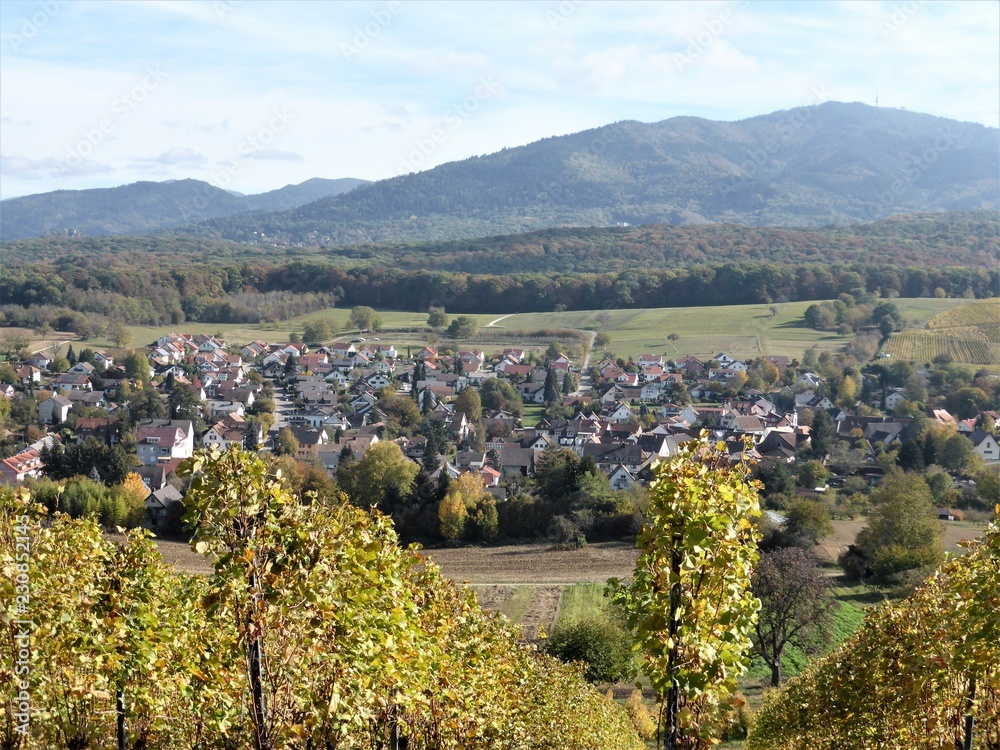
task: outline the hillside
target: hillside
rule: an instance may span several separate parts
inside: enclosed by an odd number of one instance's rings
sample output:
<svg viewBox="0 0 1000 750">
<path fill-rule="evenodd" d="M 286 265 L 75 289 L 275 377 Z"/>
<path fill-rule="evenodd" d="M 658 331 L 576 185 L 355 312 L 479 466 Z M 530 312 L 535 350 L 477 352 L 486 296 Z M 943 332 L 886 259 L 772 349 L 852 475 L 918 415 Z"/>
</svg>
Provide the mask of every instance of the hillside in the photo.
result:
<svg viewBox="0 0 1000 750">
<path fill-rule="evenodd" d="M 481 274 L 532 273 L 600 273 L 633 269 L 678 268 L 710 263 L 741 262 L 773 262 L 789 264 L 817 264 L 858 263 L 929 268 L 951 266 L 986 269 L 995 268 L 1000 260 L 1000 219 L 993 211 L 901 215 L 868 224 L 810 229 L 735 226 L 730 224 L 551 229 L 522 234 L 402 245 L 359 245 L 328 248 L 276 247 L 173 234 L 108 237 L 46 237 L 5 242 L 0 249 L 7 262 L 79 261 L 111 268 L 125 258 L 129 264 L 144 253 L 155 254 L 160 267 L 174 262 L 191 263 L 255 262 L 268 265 L 309 258 L 345 266 L 383 266 L 396 269 L 452 271 Z"/>
<path fill-rule="evenodd" d="M 917 211 L 996 209 L 999 182 L 996 155 L 1000 141 L 998 129 L 905 111 L 833 102 L 727 123 L 682 116 L 651 124 L 628 121 L 446 164 L 427 171 L 376 182 L 343 195 L 327 198 L 284 212 L 208 221 L 184 231 L 241 241 L 291 242 L 318 245 L 428 241 L 515 233 L 553 227 L 659 223 L 696 224 L 715 222 L 804 227 L 843 224 Z"/>
<path fill-rule="evenodd" d="M 351 190 L 367 181 L 349 178 L 335 180 L 314 179 L 261 194 L 246 196 L 220 189 L 208 183 L 192 179 L 164 182 L 139 182 L 114 188 L 52 192 L 15 198 L 0 202 L 0 239 L 5 240 L 53 234 L 107 235 L 143 233 L 219 217 L 227 217 L 252 211 L 283 211 Z"/>
</svg>

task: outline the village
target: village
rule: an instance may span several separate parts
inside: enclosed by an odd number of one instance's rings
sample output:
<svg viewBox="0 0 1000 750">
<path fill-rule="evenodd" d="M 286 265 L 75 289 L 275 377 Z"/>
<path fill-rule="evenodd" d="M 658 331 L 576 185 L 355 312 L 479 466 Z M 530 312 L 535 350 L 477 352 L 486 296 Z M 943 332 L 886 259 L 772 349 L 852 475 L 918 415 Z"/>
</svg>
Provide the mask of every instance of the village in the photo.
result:
<svg viewBox="0 0 1000 750">
<path fill-rule="evenodd" d="M 407 461 L 423 468 L 435 486 L 471 473 L 495 502 L 502 503 L 533 476 L 547 450 L 567 449 L 602 472 L 611 490 L 622 492 L 649 482 L 656 464 L 704 429 L 724 445 L 734 463 L 745 455 L 765 465 L 782 464 L 798 475 L 798 493 L 816 497 L 831 488 L 873 488 L 897 461 L 900 444 L 914 418 L 892 414 L 905 395 L 904 388 L 863 388 L 873 402 L 863 409 L 849 409 L 826 386 L 824 378 L 786 357 L 773 356 L 744 361 L 720 352 L 711 361 L 646 353 L 627 361 L 606 356 L 583 369 L 553 344 L 544 352 L 508 347 L 491 356 L 478 349 L 398 351 L 393 345 L 359 338 L 310 347 L 300 341 L 231 345 L 215 336 L 171 333 L 119 362 L 107 352 L 85 350 L 63 371 L 53 356 L 37 352 L 8 370 L 0 395 L 13 404 L 24 398 L 37 402 L 36 423 L 25 430 L 31 444 L 0 461 L 0 481 L 13 485 L 43 477 L 54 449 L 91 440 L 128 449 L 127 469 L 141 477 L 146 493 L 147 524 L 156 531 L 183 500 L 184 483 L 177 478 L 176 468 L 198 448 L 241 448 L 286 455 L 336 477 L 345 457 L 358 462 L 379 442 L 393 442 Z M 969 439 L 972 453 L 987 463 L 1000 460 L 1000 446 L 993 434 L 1000 425 L 1000 415 L 988 411 L 960 421 L 944 409 L 929 409 L 926 418 Z M 795 467 L 812 458 L 810 472 Z M 108 480 L 94 468 L 92 479 Z M 770 383 L 767 392 L 751 384 Z M 529 409 L 537 419 L 526 425 Z"/>
</svg>

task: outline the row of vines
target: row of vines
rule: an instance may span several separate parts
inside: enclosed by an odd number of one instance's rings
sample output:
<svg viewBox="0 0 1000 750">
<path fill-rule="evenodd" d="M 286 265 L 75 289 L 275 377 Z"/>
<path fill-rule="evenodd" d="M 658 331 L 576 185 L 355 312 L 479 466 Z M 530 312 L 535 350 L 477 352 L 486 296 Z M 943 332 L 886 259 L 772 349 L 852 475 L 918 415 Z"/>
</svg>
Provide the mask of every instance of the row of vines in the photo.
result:
<svg viewBox="0 0 1000 750">
<path fill-rule="evenodd" d="M 51 517 L 23 491 L 0 493 L 0 603 L 0 684 L 7 710 L 0 714 L 0 745 L 4 748 L 171 748 L 227 749 L 480 748 L 580 748 L 636 750 L 643 747 L 624 709 L 585 683 L 577 669 L 554 661 L 521 644 L 512 625 L 479 609 L 473 594 L 446 580 L 416 553 L 400 548 L 389 519 L 347 505 L 301 505 L 253 454 L 233 452 L 193 459 L 188 519 L 197 523 L 196 549 L 214 561 L 213 577 L 182 575 L 163 562 L 151 540 L 141 532 L 131 533 L 124 544 L 110 543 L 95 523 L 57 514 Z"/>
<path fill-rule="evenodd" d="M 995 523 L 981 540 L 972 544 L 969 553 L 945 563 L 933 577 L 908 600 L 873 611 L 853 638 L 766 698 L 746 747 L 750 750 L 800 750 L 804 748 L 851 748 L 855 750 L 918 750 L 940 748 L 995 750 L 1000 747 L 1000 523 Z"/>
</svg>

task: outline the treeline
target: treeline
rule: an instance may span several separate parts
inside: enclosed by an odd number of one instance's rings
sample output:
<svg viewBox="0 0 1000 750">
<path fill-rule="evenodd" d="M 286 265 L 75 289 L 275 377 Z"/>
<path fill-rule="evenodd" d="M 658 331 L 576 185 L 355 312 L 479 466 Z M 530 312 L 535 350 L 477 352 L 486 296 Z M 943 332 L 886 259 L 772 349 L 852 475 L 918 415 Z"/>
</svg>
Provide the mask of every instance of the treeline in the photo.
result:
<svg viewBox="0 0 1000 750">
<path fill-rule="evenodd" d="M 276 266 L 242 264 L 165 266 L 154 258 L 132 258 L 125 264 L 55 264 L 15 265 L 0 267 L 0 325 L 25 325 L 23 308 L 39 305 L 111 316 L 131 324 L 177 324 L 187 320 L 218 323 L 262 321 L 330 306 L 334 301 L 345 306 L 366 305 L 378 308 L 420 310 L 443 305 L 450 313 L 509 313 L 534 311 L 754 304 L 802 300 L 834 299 L 841 294 L 858 295 L 877 291 L 884 297 L 964 296 L 981 298 L 993 296 L 1000 285 L 1000 271 L 994 267 L 905 268 L 860 263 L 847 265 L 793 264 L 752 262 L 702 265 L 682 269 L 636 270 L 608 273 L 478 275 L 437 271 L 409 271 L 386 267 L 346 268 L 320 261 L 298 261 Z M 68 320 L 52 325 L 59 330 L 73 330 Z"/>
<path fill-rule="evenodd" d="M 115 237 L 48 237 L 3 243 L 2 252 L 12 261 L 75 264 L 101 257 L 129 258 L 135 254 L 156 253 L 156 266 L 175 266 L 181 259 L 190 264 L 228 265 L 224 261 L 282 265 L 297 260 L 319 259 L 340 266 L 383 266 L 411 270 L 438 270 L 494 274 L 525 273 L 608 273 L 634 268 L 678 268 L 697 264 L 760 261 L 792 264 L 815 263 L 856 263 L 930 267 L 953 266 L 994 267 L 1000 254 L 1000 223 L 993 211 L 972 211 L 907 215 L 864 224 L 808 229 L 742 226 L 731 224 L 689 225 L 648 224 L 634 227 L 602 227 L 582 226 L 494 236 L 470 228 L 461 240 L 394 244 L 356 244 L 327 248 L 319 236 L 304 246 L 275 247 L 273 239 L 248 233 L 243 242 L 193 238 L 179 234 Z"/>
</svg>

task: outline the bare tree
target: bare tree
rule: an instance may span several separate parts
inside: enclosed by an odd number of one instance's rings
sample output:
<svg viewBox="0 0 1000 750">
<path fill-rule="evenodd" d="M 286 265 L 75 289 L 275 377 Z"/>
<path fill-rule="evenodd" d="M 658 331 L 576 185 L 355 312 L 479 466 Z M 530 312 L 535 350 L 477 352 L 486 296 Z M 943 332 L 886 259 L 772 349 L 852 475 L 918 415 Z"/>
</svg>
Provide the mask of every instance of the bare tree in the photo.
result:
<svg viewBox="0 0 1000 750">
<path fill-rule="evenodd" d="M 814 652 L 828 643 L 831 637 L 835 611 L 840 605 L 831 595 L 829 579 L 824 576 L 815 561 L 799 547 L 789 547 L 762 554 L 752 577 L 752 591 L 761 600 L 762 606 L 755 628 L 754 641 L 755 650 L 771 669 L 771 686 L 779 685 L 782 678 L 782 657 L 787 646 L 792 644 L 806 652 Z"/>
</svg>

